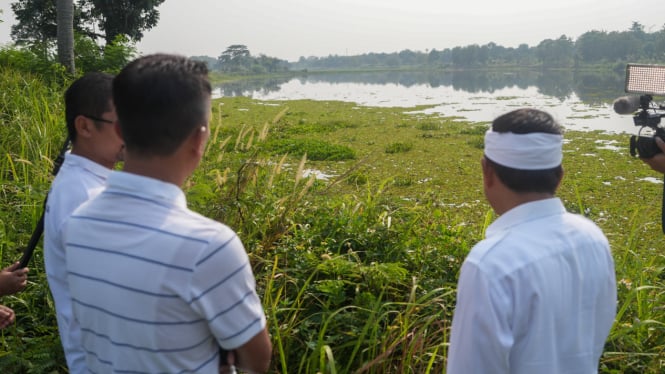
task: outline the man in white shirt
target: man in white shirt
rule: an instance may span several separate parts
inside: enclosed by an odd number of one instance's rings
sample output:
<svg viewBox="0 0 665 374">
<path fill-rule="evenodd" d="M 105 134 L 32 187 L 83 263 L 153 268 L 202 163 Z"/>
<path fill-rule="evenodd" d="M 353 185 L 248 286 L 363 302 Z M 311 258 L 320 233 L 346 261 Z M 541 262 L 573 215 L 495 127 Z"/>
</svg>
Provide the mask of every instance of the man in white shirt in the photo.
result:
<svg viewBox="0 0 665 374">
<path fill-rule="evenodd" d="M 584 217 L 567 212 L 555 192 L 562 178 L 562 131 L 549 114 L 535 109 L 520 109 L 497 117 L 485 137 L 485 153 L 482 160 L 483 184 L 486 198 L 499 218 L 486 229 L 486 238 L 475 246 L 464 261 L 460 274 L 448 356 L 448 373 L 518 373 L 522 374 L 595 373 L 616 312 L 616 288 L 614 266 L 607 239 L 596 225 Z"/>
<path fill-rule="evenodd" d="M 67 269 L 74 314 L 81 327 L 87 367 L 94 373 L 126 372 L 141 373 L 219 373 L 220 348 L 230 352 L 236 366 L 251 373 L 268 371 L 272 349 L 262 306 L 255 289 L 255 281 L 248 256 L 239 238 L 229 227 L 189 210 L 185 196 L 180 187 L 199 165 L 210 133 L 211 89 L 205 64 L 179 56 L 157 54 L 142 57 L 128 64 L 113 80 L 113 94 L 119 125 L 117 129 L 126 145 L 123 170 L 111 172 L 104 191 L 75 211 L 68 222 L 65 233 Z"/>
<path fill-rule="evenodd" d="M 79 327 L 72 318 L 71 305 L 66 276 L 65 249 L 62 234 L 63 226 L 74 210 L 101 190 L 110 171 L 121 157 L 123 145 L 113 126 L 117 119 L 112 99 L 112 82 L 113 76 L 105 73 L 88 73 L 71 84 L 65 94 L 65 113 L 68 136 L 72 144 L 71 151 L 65 155 L 65 160 L 54 180 L 47 198 L 44 220 L 44 259 L 48 283 L 54 300 L 59 332 L 67 363 L 70 373 L 88 373 L 84 360 L 84 352 L 81 345 Z"/>
</svg>

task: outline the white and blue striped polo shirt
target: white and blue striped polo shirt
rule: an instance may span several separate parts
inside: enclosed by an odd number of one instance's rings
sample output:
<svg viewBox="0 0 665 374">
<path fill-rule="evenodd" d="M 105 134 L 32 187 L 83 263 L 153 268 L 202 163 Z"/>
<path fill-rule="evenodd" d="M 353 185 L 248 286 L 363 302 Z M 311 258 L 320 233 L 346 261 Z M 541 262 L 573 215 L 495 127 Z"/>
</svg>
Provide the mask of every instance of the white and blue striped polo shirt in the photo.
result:
<svg viewBox="0 0 665 374">
<path fill-rule="evenodd" d="M 265 328 L 266 322 L 260 300 L 255 290 L 255 281 L 247 255 L 239 238 L 230 228 L 187 209 L 185 196 L 177 186 L 150 178 L 124 172 L 112 172 L 105 191 L 76 210 L 68 222 L 65 231 L 67 272 L 75 317 L 80 324 L 88 368 L 95 373 L 111 372 L 144 373 L 218 373 L 218 348 L 233 349 L 244 344 Z"/>
</svg>

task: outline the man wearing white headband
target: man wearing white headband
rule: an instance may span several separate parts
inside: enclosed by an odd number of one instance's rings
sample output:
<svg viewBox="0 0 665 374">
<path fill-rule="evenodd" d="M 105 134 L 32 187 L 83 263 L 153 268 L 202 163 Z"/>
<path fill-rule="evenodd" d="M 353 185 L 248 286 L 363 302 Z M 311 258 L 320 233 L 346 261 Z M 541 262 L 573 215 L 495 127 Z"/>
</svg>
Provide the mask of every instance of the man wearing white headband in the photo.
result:
<svg viewBox="0 0 665 374">
<path fill-rule="evenodd" d="M 460 275 L 448 357 L 448 373 L 540 373 L 594 373 L 598 371 L 599 360 L 616 313 L 616 286 L 613 260 L 606 237 L 594 223 L 584 217 L 569 213 L 555 194 L 563 175 L 562 162 L 562 129 L 548 113 L 532 109 L 519 109 L 496 118 L 485 138 L 485 154 L 481 161 L 485 196 L 498 217 L 486 230 L 486 238 L 475 246 L 464 261 Z"/>
</svg>

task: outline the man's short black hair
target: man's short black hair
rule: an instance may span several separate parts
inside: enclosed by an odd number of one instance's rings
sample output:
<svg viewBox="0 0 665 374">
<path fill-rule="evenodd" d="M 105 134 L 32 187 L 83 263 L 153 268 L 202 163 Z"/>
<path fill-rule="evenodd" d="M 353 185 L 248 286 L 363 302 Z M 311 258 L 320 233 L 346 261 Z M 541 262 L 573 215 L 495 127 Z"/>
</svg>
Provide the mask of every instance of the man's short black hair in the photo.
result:
<svg viewBox="0 0 665 374">
<path fill-rule="evenodd" d="M 563 170 L 561 165 L 550 169 L 538 170 L 526 170 L 507 167 L 499 164 L 485 156 L 485 158 L 489 164 L 495 171 L 500 180 L 513 191 L 521 193 L 532 192 L 549 193 L 554 194 L 559 183 L 563 175 Z M 553 117 L 546 112 L 534 109 L 518 109 L 499 116 L 492 122 L 492 130 L 499 133 L 510 132 L 520 134 L 536 133 L 537 132 L 562 135 L 563 131 L 560 125 L 555 121 Z"/>
<path fill-rule="evenodd" d="M 128 151 L 148 155 L 166 156 L 172 154 L 194 130 L 207 125 L 211 88 L 208 78 L 208 71 L 205 64 L 182 56 L 165 54 L 155 54 L 141 57 L 129 63 L 117 76 L 113 82 L 113 96 L 124 142 Z"/>
<path fill-rule="evenodd" d="M 113 75 L 101 72 L 90 72 L 74 81 L 68 88 L 65 93 L 65 113 L 68 135 L 72 143 L 76 141 L 77 134 L 74 124 L 76 117 L 80 115 L 91 116 L 101 118 L 102 114 L 111 110 L 112 88 Z"/>
</svg>

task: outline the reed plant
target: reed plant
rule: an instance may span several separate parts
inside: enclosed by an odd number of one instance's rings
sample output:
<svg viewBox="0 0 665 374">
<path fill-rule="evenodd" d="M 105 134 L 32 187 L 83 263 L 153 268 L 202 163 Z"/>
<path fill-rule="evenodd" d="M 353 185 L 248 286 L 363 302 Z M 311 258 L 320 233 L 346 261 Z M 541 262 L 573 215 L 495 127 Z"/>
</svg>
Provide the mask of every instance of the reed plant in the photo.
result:
<svg viewBox="0 0 665 374">
<path fill-rule="evenodd" d="M 6 267 L 21 256 L 21 248 L 26 245 L 43 210 L 43 202 L 52 177 L 53 159 L 64 143 L 65 129 L 62 102 L 62 90 L 57 86 L 46 83 L 40 77 L 6 68 L 0 67 L 0 213 L 0 250 L 1 266 Z M 0 371 L 9 373 L 36 372 L 65 372 L 66 367 L 58 336 L 52 301 L 43 270 L 42 249 L 38 249 L 30 265 L 29 286 L 20 294 L 5 297 L 0 301 L 15 310 L 17 316 L 15 324 L 2 331 L 0 339 Z"/>
</svg>

